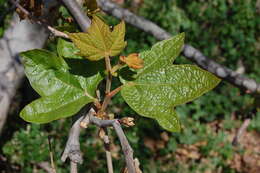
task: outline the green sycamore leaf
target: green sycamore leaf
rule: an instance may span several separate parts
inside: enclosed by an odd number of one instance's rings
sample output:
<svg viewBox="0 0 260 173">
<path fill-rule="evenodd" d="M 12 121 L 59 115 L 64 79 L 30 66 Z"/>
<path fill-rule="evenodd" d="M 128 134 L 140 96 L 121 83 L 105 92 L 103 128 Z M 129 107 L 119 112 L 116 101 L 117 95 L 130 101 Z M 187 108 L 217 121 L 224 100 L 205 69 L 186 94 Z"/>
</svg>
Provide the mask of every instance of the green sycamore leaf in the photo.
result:
<svg viewBox="0 0 260 173">
<path fill-rule="evenodd" d="M 125 31 L 125 25 L 124 21 L 123 21 L 114 27 L 113 31 L 110 31 L 110 30 L 109 26 L 102 21 L 99 17 L 95 16 L 94 16 L 92 20 L 92 25 L 88 28 L 87 33 L 74 33 L 68 34 L 70 38 L 76 46 L 80 51 L 80 55 L 85 57 L 90 60 L 95 61 L 102 59 L 106 56 L 115 56 L 119 54 L 125 47 L 126 46 L 126 42 L 124 41 Z"/>
<path fill-rule="evenodd" d="M 60 57 L 71 58 L 78 59 L 82 59 L 84 58 L 76 54 L 80 53 L 79 52 L 79 48 L 78 50 L 73 43 L 68 41 L 66 41 L 63 39 L 59 38 L 58 40 L 57 49 L 58 54 Z"/>
<path fill-rule="evenodd" d="M 55 54 L 45 50 L 36 49 L 36 50 L 27 51 L 20 54 L 25 68 L 25 73 L 29 80 L 32 87 L 38 92 L 41 97 L 28 105 L 21 111 L 20 115 L 25 121 L 37 123 L 46 123 L 54 120 L 71 116 L 78 112 L 83 106 L 95 100 L 95 91 L 98 84 L 103 79 L 102 70 L 105 64 L 97 63 L 96 66 L 90 63 L 90 65 L 85 67 L 85 73 L 83 73 L 79 70 L 75 70 L 76 68 L 74 61 L 84 61 L 82 60 L 74 59 L 70 59 L 66 61 L 61 57 L 57 56 Z"/>
<path fill-rule="evenodd" d="M 123 97 L 130 107 L 136 111 L 140 115 L 156 119 L 161 126 L 170 131 L 175 132 L 180 131 L 180 126 L 178 118 L 174 108 L 176 106 L 190 101 L 200 96 L 215 87 L 220 81 L 220 80 L 212 74 L 194 65 L 173 65 L 172 62 L 179 54 L 184 43 L 184 35 L 183 33 L 169 39 L 159 42 L 152 47 L 150 51 L 141 52 L 140 56 L 144 61 L 144 68 L 136 71 L 135 78 L 129 81 L 123 80 L 124 84 L 121 93 Z"/>
</svg>

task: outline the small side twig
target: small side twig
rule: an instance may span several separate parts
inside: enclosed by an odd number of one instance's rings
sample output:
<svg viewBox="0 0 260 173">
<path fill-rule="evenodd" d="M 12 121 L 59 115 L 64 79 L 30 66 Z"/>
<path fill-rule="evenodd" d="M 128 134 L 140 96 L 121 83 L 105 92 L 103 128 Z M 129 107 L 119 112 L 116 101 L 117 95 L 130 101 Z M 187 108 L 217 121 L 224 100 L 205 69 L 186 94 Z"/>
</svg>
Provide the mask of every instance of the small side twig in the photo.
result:
<svg viewBox="0 0 260 173">
<path fill-rule="evenodd" d="M 54 162 L 53 149 L 52 148 L 50 136 L 48 136 L 48 142 L 49 148 L 49 152 L 51 163 L 52 172 L 55 173 L 56 173 L 55 163 Z"/>
<path fill-rule="evenodd" d="M 110 91 L 111 89 L 112 76 L 111 73 L 111 67 L 110 60 L 109 56 L 106 56 L 105 58 L 106 68 L 108 75 L 107 73 L 106 86 L 106 91 L 105 91 L 107 95 Z"/>
<path fill-rule="evenodd" d="M 53 170 L 48 162 L 42 162 L 35 164 L 40 168 L 42 169 L 48 173 L 54 173 Z"/>
<path fill-rule="evenodd" d="M 141 169 L 140 168 L 140 163 L 138 159 L 139 158 L 135 158 L 134 160 L 135 170 L 136 168 L 136 173 L 142 173 Z"/>
<path fill-rule="evenodd" d="M 252 119 L 249 118 L 245 119 L 243 123 L 239 129 L 237 133 L 232 142 L 233 147 L 234 146 L 237 146 L 239 142 L 239 140 L 246 130 L 249 125 L 251 121 L 251 120 Z"/>
<path fill-rule="evenodd" d="M 30 14 L 30 12 L 21 6 L 18 2 L 14 0 L 10 0 L 11 2 L 12 3 L 19 9 L 27 16 L 36 23 L 43 26 L 44 27 L 51 32 L 54 36 L 58 37 L 69 38 L 69 36 L 67 34 L 57 30 L 54 28 L 48 25 L 42 21 L 41 21 Z"/>
<path fill-rule="evenodd" d="M 113 168 L 112 157 L 110 149 L 110 143 L 109 138 L 107 134 L 105 134 L 105 136 L 103 138 L 104 143 L 106 152 L 107 165 L 108 169 L 108 173 L 113 173 Z"/>
<path fill-rule="evenodd" d="M 65 5 L 69 10 L 70 12 L 76 20 L 80 27 L 83 31 L 86 31 L 89 26 L 90 26 L 91 22 L 90 18 L 88 18 L 88 17 L 83 11 L 79 5 L 75 0 L 62 0 Z"/>
<path fill-rule="evenodd" d="M 101 111 L 105 111 L 105 109 L 106 109 L 108 105 L 111 100 L 112 97 L 119 92 L 122 88 L 122 86 L 121 86 L 117 88 L 106 94 L 106 95 L 103 102 L 101 109 Z M 110 79 L 109 79 L 110 81 L 112 80 Z"/>
</svg>

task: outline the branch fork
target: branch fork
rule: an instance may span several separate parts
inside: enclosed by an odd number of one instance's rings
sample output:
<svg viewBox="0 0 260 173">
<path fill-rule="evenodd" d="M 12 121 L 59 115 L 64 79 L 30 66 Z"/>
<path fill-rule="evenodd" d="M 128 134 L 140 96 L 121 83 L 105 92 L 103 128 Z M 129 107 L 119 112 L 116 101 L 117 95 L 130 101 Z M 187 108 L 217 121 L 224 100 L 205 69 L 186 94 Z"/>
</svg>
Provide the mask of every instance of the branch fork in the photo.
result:
<svg viewBox="0 0 260 173">
<path fill-rule="evenodd" d="M 61 158 L 63 162 L 69 157 L 71 161 L 71 162 L 80 164 L 83 162 L 82 155 L 81 151 L 80 150 L 79 138 L 80 132 L 82 128 L 86 128 L 89 124 L 93 124 L 101 128 L 113 127 L 120 141 L 122 149 L 124 154 L 127 167 L 129 173 L 136 173 L 136 171 L 133 156 L 133 151 L 127 139 L 121 126 L 121 122 L 123 122 L 124 121 L 118 119 L 108 120 L 104 120 L 100 119 L 95 116 L 93 116 L 97 113 L 95 111 L 92 107 L 85 116 L 80 117 L 73 125 L 70 131 L 68 140 L 63 154 Z M 111 169 L 111 165 L 112 161 L 110 161 L 111 154 L 109 150 L 107 149 L 110 147 L 105 147 L 107 148 L 106 153 L 108 159 L 106 160 L 109 162 L 108 166 L 110 171 Z M 105 145 L 109 145 L 109 139 L 106 133 L 103 137 L 103 138 Z M 132 122 L 132 118 L 130 122 Z"/>
</svg>

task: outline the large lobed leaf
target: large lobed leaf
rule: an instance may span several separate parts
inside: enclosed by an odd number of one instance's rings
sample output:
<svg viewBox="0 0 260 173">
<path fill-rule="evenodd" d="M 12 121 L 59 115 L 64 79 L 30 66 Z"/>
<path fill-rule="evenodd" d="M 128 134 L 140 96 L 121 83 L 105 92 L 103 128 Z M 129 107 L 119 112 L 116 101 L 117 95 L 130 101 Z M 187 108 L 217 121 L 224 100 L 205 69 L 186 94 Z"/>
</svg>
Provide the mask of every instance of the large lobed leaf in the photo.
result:
<svg viewBox="0 0 260 173">
<path fill-rule="evenodd" d="M 138 113 L 143 116 L 153 118 L 157 120 L 161 126 L 170 131 L 175 132 L 180 130 L 179 120 L 174 109 L 175 105 L 183 104 L 196 98 L 215 87 L 220 81 L 220 80 L 212 74 L 193 65 L 172 65 L 173 61 L 179 54 L 182 48 L 184 40 L 184 34 L 180 34 L 167 40 L 161 41 L 153 46 L 150 51 L 141 52 L 140 56 L 144 61 L 144 68 L 136 71 L 135 79 L 126 81 L 122 88 L 121 93 L 126 102 Z"/>
<path fill-rule="evenodd" d="M 126 42 L 124 41 L 125 31 L 125 24 L 123 21 L 114 27 L 113 31 L 110 31 L 110 30 L 109 26 L 102 21 L 99 17 L 95 16 L 93 16 L 92 23 L 90 27 L 88 28 L 87 33 L 73 33 L 69 34 L 69 37 L 80 51 L 80 55 L 85 57 L 90 60 L 95 61 L 102 59 L 106 56 L 115 56 L 119 54 L 125 47 L 126 46 Z"/>
<path fill-rule="evenodd" d="M 62 57 L 57 56 L 55 54 L 45 50 L 37 49 L 21 53 L 26 75 L 34 89 L 38 92 L 41 97 L 28 105 L 21 111 L 20 116 L 25 120 L 29 122 L 40 123 L 46 123 L 58 119 L 74 115 L 76 113 L 86 104 L 95 101 L 95 91 L 98 84 L 102 79 L 101 71 L 105 64 L 97 63 L 96 65 L 90 64 L 86 66 L 83 62 L 85 72 L 80 71 L 81 67 L 74 63 L 82 60 L 78 59 L 73 59 L 65 61 Z"/>
</svg>

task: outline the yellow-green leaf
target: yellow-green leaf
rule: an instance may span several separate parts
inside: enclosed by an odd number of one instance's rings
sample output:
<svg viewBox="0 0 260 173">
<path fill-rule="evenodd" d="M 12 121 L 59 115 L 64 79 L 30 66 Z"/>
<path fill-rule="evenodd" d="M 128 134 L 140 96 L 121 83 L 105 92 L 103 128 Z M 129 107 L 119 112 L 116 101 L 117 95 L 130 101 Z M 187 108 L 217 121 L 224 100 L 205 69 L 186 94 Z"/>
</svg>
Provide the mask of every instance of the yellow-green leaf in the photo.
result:
<svg viewBox="0 0 260 173">
<path fill-rule="evenodd" d="M 85 57 L 90 60 L 95 61 L 99 60 L 105 57 L 106 56 L 115 56 L 119 54 L 125 47 L 126 46 L 126 42 L 124 41 L 125 31 L 125 24 L 123 21 L 116 26 L 115 26 L 113 31 L 110 30 L 109 26 L 102 21 L 99 17 L 95 16 L 94 16 L 92 20 L 92 23 L 90 27 L 87 31 L 87 33 L 73 33 L 69 34 L 69 37 L 80 51 L 80 55 Z"/>
</svg>

